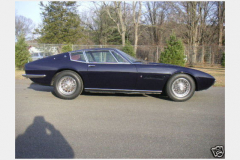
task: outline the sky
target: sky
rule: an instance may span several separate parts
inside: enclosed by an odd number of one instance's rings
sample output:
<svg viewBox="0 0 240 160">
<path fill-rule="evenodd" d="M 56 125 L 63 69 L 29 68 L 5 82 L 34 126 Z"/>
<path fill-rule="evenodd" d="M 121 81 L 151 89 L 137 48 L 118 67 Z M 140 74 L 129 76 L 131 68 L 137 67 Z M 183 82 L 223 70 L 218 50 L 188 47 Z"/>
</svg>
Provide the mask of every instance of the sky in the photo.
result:
<svg viewBox="0 0 240 160">
<path fill-rule="evenodd" d="M 38 24 L 41 24 L 41 18 L 40 14 L 41 12 L 40 7 L 39 5 L 40 1 L 15 1 L 15 14 L 25 16 L 23 17 L 30 18 L 38 27 Z M 86 1 L 78 1 L 78 4 L 82 4 L 77 8 L 82 11 L 82 10 L 92 4 Z M 44 1 L 45 5 L 47 2 L 48 1 Z"/>
<path fill-rule="evenodd" d="M 41 12 L 39 4 L 40 1 L 15 1 L 15 14 L 25 16 L 23 17 L 29 18 L 37 25 L 41 23 L 41 19 L 40 12 Z"/>
</svg>

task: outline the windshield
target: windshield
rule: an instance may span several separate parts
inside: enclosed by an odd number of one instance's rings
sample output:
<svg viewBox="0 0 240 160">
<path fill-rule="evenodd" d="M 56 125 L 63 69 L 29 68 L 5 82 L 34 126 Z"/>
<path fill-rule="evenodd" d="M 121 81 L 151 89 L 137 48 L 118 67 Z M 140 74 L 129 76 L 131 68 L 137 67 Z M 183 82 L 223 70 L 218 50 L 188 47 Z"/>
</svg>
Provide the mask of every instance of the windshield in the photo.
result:
<svg viewBox="0 0 240 160">
<path fill-rule="evenodd" d="M 118 49 L 117 49 L 121 54 L 133 63 L 140 62 L 144 63 L 144 61 L 133 57 L 122 51 Z"/>
<path fill-rule="evenodd" d="M 145 63 L 146 61 L 135 58 L 122 51 L 118 49 L 117 49 L 121 54 L 133 63 L 138 63 L 136 62 Z"/>
</svg>

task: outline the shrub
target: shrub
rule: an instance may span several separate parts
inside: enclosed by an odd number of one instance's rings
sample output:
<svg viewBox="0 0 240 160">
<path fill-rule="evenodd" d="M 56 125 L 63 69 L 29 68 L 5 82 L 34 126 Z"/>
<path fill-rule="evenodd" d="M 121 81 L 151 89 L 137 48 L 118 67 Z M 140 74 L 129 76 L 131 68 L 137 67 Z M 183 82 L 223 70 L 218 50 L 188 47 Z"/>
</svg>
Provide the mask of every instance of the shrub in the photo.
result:
<svg viewBox="0 0 240 160">
<path fill-rule="evenodd" d="M 63 46 L 62 49 L 62 53 L 72 51 L 72 45 L 71 44 L 67 44 Z"/>
<path fill-rule="evenodd" d="M 165 48 L 163 52 L 161 52 L 161 58 L 160 56 L 159 62 L 164 63 L 177 65 L 181 66 L 185 66 L 185 59 L 184 48 L 183 44 L 181 40 L 176 38 L 177 37 L 173 34 L 172 34 L 167 42 L 167 46 Z"/>
<path fill-rule="evenodd" d="M 122 49 L 122 51 L 130 55 L 130 56 L 135 57 L 134 49 L 132 45 L 131 45 L 129 41 L 127 41 L 125 45 Z"/>
<path fill-rule="evenodd" d="M 225 53 L 224 51 L 221 59 L 221 64 L 224 68 L 225 66 Z"/>
<path fill-rule="evenodd" d="M 15 45 L 15 66 L 20 69 L 23 69 L 25 64 L 29 62 L 30 61 L 31 61 L 30 55 L 28 49 L 28 44 L 26 42 L 24 37 L 22 35 L 20 38 L 19 36 L 17 43 Z"/>
</svg>

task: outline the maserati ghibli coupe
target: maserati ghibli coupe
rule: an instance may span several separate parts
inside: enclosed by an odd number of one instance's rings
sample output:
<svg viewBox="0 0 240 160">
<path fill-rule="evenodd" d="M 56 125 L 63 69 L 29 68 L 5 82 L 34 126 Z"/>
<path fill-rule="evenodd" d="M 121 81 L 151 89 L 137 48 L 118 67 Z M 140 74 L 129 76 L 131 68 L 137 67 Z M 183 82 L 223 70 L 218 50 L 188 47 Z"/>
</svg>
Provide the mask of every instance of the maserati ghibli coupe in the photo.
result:
<svg viewBox="0 0 240 160">
<path fill-rule="evenodd" d="M 25 74 L 22 76 L 29 78 L 34 82 L 43 85 L 53 86 L 55 94 L 60 98 L 65 99 L 73 99 L 83 92 L 105 92 L 124 93 L 157 94 L 165 93 L 172 101 L 185 101 L 191 98 L 194 94 L 194 92 L 207 89 L 213 85 L 215 81 L 214 77 L 206 73 L 192 69 L 169 64 L 157 63 L 152 63 L 140 60 L 130 56 L 120 50 L 112 48 L 97 48 L 93 49 L 87 49 L 72 51 L 48 57 L 25 64 Z"/>
</svg>

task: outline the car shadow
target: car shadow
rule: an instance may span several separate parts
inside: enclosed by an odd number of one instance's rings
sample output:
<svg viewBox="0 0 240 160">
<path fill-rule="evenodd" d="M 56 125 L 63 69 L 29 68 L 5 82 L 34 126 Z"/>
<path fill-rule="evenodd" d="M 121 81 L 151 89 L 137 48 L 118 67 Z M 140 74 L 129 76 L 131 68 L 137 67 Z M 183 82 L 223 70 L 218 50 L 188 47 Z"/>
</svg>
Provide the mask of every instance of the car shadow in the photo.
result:
<svg viewBox="0 0 240 160">
<path fill-rule="evenodd" d="M 82 95 L 87 96 L 109 96 L 124 97 L 146 97 L 146 95 L 142 94 L 131 94 L 117 93 L 99 93 L 85 92 L 85 90 L 82 94 Z"/>
<path fill-rule="evenodd" d="M 18 135 L 18 136 L 15 141 L 15 158 L 74 158 L 74 152 L 72 148 L 63 136 L 60 131 L 59 131 L 50 123 L 46 121 L 45 120 L 43 116 L 36 116 L 34 119 L 32 124 L 28 127 L 24 133 L 25 134 Z"/>
<path fill-rule="evenodd" d="M 158 98 L 164 100 L 171 101 L 173 100 L 169 99 L 169 97 L 165 95 L 161 94 L 148 94 L 146 95 L 154 98 Z"/>
<path fill-rule="evenodd" d="M 149 96 L 155 98 L 171 101 L 167 96 L 160 94 L 132 94 L 116 93 L 97 93 L 87 92 L 83 91 L 81 95 L 88 96 L 107 96 L 124 97 L 147 97 Z M 40 85 L 36 83 L 31 83 L 29 87 L 27 88 L 32 89 L 36 91 L 47 92 L 51 92 L 54 96 L 58 98 L 54 91 L 52 86 L 46 86 Z"/>
<path fill-rule="evenodd" d="M 29 87 L 27 88 L 32 89 L 36 91 L 49 92 L 53 92 L 53 87 L 52 86 L 48 86 L 40 85 L 36 83 L 31 83 Z"/>
</svg>

